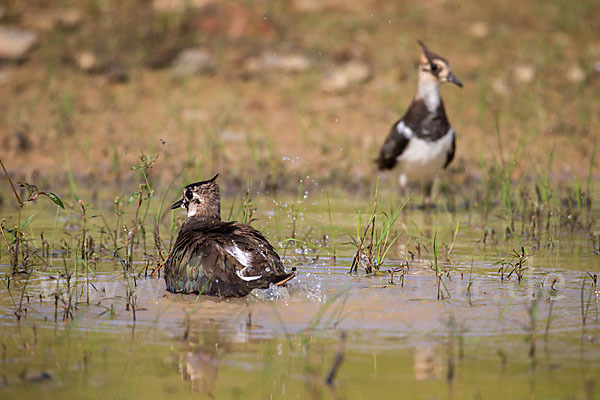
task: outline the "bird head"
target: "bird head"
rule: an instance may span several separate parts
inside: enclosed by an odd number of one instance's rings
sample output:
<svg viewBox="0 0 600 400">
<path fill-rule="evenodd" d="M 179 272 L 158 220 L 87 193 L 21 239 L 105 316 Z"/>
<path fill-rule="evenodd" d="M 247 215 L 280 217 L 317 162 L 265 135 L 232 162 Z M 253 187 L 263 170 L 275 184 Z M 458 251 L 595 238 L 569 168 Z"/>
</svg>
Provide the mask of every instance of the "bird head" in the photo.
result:
<svg viewBox="0 0 600 400">
<path fill-rule="evenodd" d="M 428 81 L 438 83 L 450 82 L 455 84 L 460 87 L 464 85 L 452 73 L 448 60 L 430 51 L 424 43 L 420 40 L 418 40 L 419 45 L 421 46 L 423 51 L 419 61 L 419 81 Z"/>
<path fill-rule="evenodd" d="M 171 209 L 175 209 L 181 207 L 186 209 L 188 218 L 195 215 L 206 217 L 212 217 L 220 219 L 220 197 L 219 188 L 216 181 L 218 174 L 209 180 L 196 182 L 188 185 L 183 188 L 183 197 L 171 205 Z"/>
</svg>

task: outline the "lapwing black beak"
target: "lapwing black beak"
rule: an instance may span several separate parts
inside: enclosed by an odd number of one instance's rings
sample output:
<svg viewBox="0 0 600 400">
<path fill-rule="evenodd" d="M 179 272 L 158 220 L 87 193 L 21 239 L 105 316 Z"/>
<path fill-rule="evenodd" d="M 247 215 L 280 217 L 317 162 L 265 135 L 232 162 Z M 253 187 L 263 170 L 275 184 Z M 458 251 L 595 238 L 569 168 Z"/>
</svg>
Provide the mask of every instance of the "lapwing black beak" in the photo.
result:
<svg viewBox="0 0 600 400">
<path fill-rule="evenodd" d="M 462 82 L 451 73 L 449 73 L 447 77 L 447 81 L 453 83 L 462 88 L 463 86 Z"/>
<path fill-rule="evenodd" d="M 181 199 L 177 201 L 173 204 L 172 204 L 170 208 L 172 209 L 176 209 L 183 206 L 183 199 Z"/>
</svg>

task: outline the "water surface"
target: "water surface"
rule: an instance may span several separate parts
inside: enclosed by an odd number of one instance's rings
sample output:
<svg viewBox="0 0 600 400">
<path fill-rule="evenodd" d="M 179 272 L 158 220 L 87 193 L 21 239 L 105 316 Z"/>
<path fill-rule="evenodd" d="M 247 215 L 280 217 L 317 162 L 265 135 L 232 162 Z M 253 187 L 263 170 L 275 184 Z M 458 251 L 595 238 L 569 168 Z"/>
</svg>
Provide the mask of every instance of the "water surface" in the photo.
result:
<svg viewBox="0 0 600 400">
<path fill-rule="evenodd" d="M 590 275 L 600 272 L 600 260 L 592 240 L 597 209 L 585 216 L 592 224 L 585 230 L 556 220 L 543 229 L 518 220 L 510 232 L 506 215 L 498 206 L 485 221 L 479 212 L 465 208 L 450 212 L 443 206 L 427 212 L 411 206 L 405 209 L 394 225 L 394 234 L 399 233 L 378 273 L 366 274 L 362 266 L 349 275 L 356 248 L 357 231 L 363 232 L 373 206 L 368 200 L 331 199 L 305 194 L 304 198 L 284 200 L 263 195 L 252 200 L 256 208 L 254 226 L 263 230 L 284 257 L 287 267 L 296 267 L 299 275 L 286 287 L 257 291 L 242 300 L 166 293 L 163 279 L 145 273 L 153 254 L 150 221 L 146 241 L 135 244 L 133 271 L 126 272 L 105 234 L 116 219 L 105 206 L 89 211 L 100 217 L 90 217 L 86 234 L 95 238 L 98 262 L 87 270 L 74 249 L 81 231 L 81 220 L 73 210 L 56 214 L 52 207 L 39 203 L 28 209 L 37 215 L 26 229 L 29 237 L 37 238 L 43 231 L 47 240 L 58 223 L 50 255 L 35 256 L 28 274 L 12 275 L 6 251 L 2 255 L 4 288 L 0 293 L 0 340 L 2 347 L 0 394 L 7 398 L 108 398 L 157 398 L 177 396 L 184 398 L 472 398 L 497 399 L 522 398 L 593 399 L 600 393 L 600 359 L 598 301 Z M 522 280 L 507 268 L 502 281 L 496 263 L 502 258 L 514 262 L 511 253 L 523 247 L 527 254 Z M 173 225 L 168 216 L 161 220 L 164 237 L 176 232 L 180 216 L 175 212 Z M 332 385 L 325 384 L 337 354 L 344 357 Z M 439 290 L 432 242 L 435 236 L 440 284 Z M 380 203 L 379 211 L 393 210 L 399 202 Z M 132 306 L 127 306 L 129 293 L 135 300 L 135 320 Z M 235 202 L 230 215 L 240 218 Z M 69 252 L 57 243 L 71 243 Z M 402 278 L 401 266 L 409 262 Z M 386 271 L 397 269 L 393 277 Z M 39 240 L 31 245 L 40 248 Z"/>
</svg>

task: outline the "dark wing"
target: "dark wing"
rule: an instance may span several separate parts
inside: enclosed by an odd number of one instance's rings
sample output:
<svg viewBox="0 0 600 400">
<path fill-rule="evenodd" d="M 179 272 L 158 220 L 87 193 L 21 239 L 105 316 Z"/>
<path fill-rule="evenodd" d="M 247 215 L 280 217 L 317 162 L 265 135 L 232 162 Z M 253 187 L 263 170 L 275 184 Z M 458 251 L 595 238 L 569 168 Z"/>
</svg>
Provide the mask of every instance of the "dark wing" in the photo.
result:
<svg viewBox="0 0 600 400">
<path fill-rule="evenodd" d="M 447 154 L 446 162 L 445 163 L 443 167 L 445 169 L 452 161 L 454 159 L 456 146 L 456 141 L 454 132 L 452 132 L 452 143 L 450 151 Z"/>
<path fill-rule="evenodd" d="M 236 247 L 246 254 L 250 256 L 250 264 L 243 270 L 242 275 L 246 277 L 259 276 L 275 276 L 285 274 L 285 269 L 278 254 L 262 233 L 251 226 L 244 224 L 233 222 L 231 224 L 232 230 L 227 236 L 228 240 L 231 240 Z"/>
<path fill-rule="evenodd" d="M 174 246 L 165 265 L 165 279 L 167 283 L 167 290 L 177 293 L 199 293 L 224 297 L 238 297 L 247 295 L 253 288 L 266 288 L 271 283 L 277 283 L 287 279 L 291 279 L 290 274 L 286 274 L 282 264 L 276 253 L 263 236 L 256 230 L 246 225 L 215 220 L 188 220 L 179 233 Z M 262 258 L 256 257 L 257 261 L 255 268 L 248 268 L 240 262 L 231 249 L 234 243 L 242 251 L 246 251 L 251 246 L 252 240 L 258 235 L 263 242 L 252 242 L 273 252 Z"/>
<path fill-rule="evenodd" d="M 236 275 L 236 270 L 243 268 L 238 261 L 207 236 L 203 234 L 203 227 L 197 224 L 191 225 L 186 223 L 180 232 L 165 265 L 165 278 L 168 290 L 175 293 L 198 293 L 225 296 L 241 296 L 247 294 L 243 280 Z"/>
<path fill-rule="evenodd" d="M 409 132 L 406 131 L 406 127 L 402 120 L 398 120 L 392 127 L 389 134 L 384 143 L 381 149 L 378 157 L 375 161 L 379 170 L 392 169 L 396 163 L 397 157 L 401 155 L 407 147 L 410 140 Z"/>
</svg>

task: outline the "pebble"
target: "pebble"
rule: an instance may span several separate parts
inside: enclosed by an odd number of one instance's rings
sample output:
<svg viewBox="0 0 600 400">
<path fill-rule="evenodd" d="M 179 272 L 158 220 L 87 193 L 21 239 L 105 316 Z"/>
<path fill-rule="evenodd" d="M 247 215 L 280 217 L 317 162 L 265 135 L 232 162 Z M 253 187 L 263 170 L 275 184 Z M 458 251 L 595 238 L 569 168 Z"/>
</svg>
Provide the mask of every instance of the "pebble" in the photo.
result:
<svg viewBox="0 0 600 400">
<path fill-rule="evenodd" d="M 474 38 L 478 39 L 482 39 L 486 38 L 489 34 L 489 28 L 488 26 L 485 22 L 479 21 L 472 23 L 469 29 L 469 32 Z"/>
<path fill-rule="evenodd" d="M 76 63 L 80 70 L 87 72 L 93 72 L 97 71 L 100 67 L 98 59 L 96 55 L 90 51 L 83 51 L 76 56 Z"/>
<path fill-rule="evenodd" d="M 75 29 L 79 27 L 81 23 L 83 15 L 81 11 L 77 8 L 66 8 L 68 9 L 59 10 L 55 15 L 55 21 L 57 26 L 66 29 Z"/>
<path fill-rule="evenodd" d="M 516 80 L 517 79 L 519 82 L 524 83 L 531 83 L 533 80 L 535 76 L 535 71 L 533 67 L 529 65 L 520 65 L 515 68 L 513 73 Z"/>
<path fill-rule="evenodd" d="M 493 79 L 491 83 L 491 87 L 494 92 L 499 95 L 505 96 L 509 94 L 509 90 L 505 80 L 502 78 L 498 77 L 498 78 Z"/>
<path fill-rule="evenodd" d="M 293 8 L 297 11 L 304 12 L 321 12 L 330 9 L 340 8 L 340 5 L 344 4 L 343 1 L 337 0 L 293 0 L 292 3 Z"/>
<path fill-rule="evenodd" d="M 38 41 L 38 37 L 35 32 L 13 26 L 8 26 L 4 25 L 0 27 L 0 59 L 19 60 L 25 59 L 28 53 Z"/>
<path fill-rule="evenodd" d="M 325 91 L 332 92 L 340 92 L 345 91 L 356 85 L 366 82 L 373 77 L 373 72 L 371 67 L 365 62 L 358 60 L 351 60 L 333 69 L 326 74 L 322 81 L 322 86 Z"/>
<path fill-rule="evenodd" d="M 582 68 L 577 65 L 573 65 L 567 70 L 566 75 L 566 77 L 569 82 L 574 83 L 581 83 L 585 78 L 585 73 Z"/>
<path fill-rule="evenodd" d="M 154 11 L 162 13 L 171 13 L 184 12 L 190 9 L 200 9 L 214 3 L 214 0 L 152 0 L 152 7 Z"/>
<path fill-rule="evenodd" d="M 275 53 L 266 53 L 256 57 L 252 57 L 245 61 L 244 66 L 244 72 L 251 75 L 264 72 L 265 71 L 276 71 L 286 73 L 296 73 L 308 70 L 312 65 L 311 59 L 301 54 L 285 54 L 279 55 Z"/>
<path fill-rule="evenodd" d="M 215 65 L 211 54 L 204 48 L 195 47 L 182 50 L 177 56 L 172 65 L 172 72 L 175 77 L 180 78 L 186 78 L 197 74 L 213 72 L 215 68 Z"/>
</svg>

